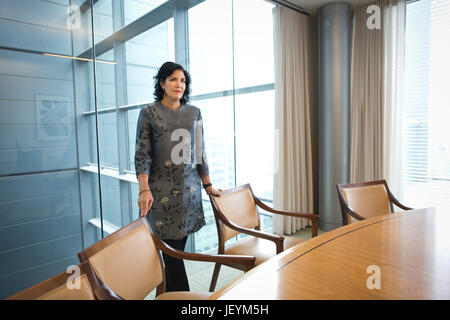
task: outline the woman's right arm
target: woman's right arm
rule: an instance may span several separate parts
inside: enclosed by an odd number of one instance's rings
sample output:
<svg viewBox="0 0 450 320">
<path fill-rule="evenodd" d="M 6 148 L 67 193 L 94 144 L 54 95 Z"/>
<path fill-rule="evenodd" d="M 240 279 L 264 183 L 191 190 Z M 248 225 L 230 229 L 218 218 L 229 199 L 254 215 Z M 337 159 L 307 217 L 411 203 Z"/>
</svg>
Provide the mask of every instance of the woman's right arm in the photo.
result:
<svg viewBox="0 0 450 320">
<path fill-rule="evenodd" d="M 138 204 L 140 211 L 140 216 L 141 218 L 145 216 L 146 216 L 152 205 L 154 201 L 153 197 L 148 184 L 148 180 L 149 176 L 143 173 L 138 176 L 139 190 L 139 195 Z"/>
<path fill-rule="evenodd" d="M 144 107 L 140 112 L 137 124 L 136 139 L 135 164 L 135 169 L 139 186 L 139 197 L 138 204 L 140 212 L 140 217 L 146 216 L 154 201 L 148 184 L 150 172 L 152 150 L 151 143 L 152 133 L 150 119 Z"/>
</svg>

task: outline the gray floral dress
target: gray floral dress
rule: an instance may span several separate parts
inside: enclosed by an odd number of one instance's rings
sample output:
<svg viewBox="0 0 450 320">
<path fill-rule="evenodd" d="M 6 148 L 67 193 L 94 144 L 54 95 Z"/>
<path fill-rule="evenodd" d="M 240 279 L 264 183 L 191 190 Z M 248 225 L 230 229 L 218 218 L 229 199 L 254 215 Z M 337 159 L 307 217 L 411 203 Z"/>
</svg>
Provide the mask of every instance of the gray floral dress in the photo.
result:
<svg viewBox="0 0 450 320">
<path fill-rule="evenodd" d="M 137 177 L 141 173 L 149 174 L 149 185 L 155 202 L 146 216 L 155 233 L 162 239 L 181 239 L 190 234 L 199 230 L 205 223 L 201 197 L 201 176 L 209 173 L 207 164 L 203 136 L 202 119 L 200 109 L 188 104 L 184 104 L 176 111 L 169 109 L 158 101 L 141 109 L 138 120 L 136 138 L 135 167 Z"/>
</svg>

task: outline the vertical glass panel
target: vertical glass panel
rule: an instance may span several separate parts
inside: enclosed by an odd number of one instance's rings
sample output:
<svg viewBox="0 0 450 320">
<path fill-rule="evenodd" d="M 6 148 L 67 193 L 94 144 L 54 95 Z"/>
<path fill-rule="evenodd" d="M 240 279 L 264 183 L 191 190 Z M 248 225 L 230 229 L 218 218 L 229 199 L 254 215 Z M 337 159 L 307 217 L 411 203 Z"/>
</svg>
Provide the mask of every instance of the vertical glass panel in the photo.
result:
<svg viewBox="0 0 450 320">
<path fill-rule="evenodd" d="M 150 103 L 154 101 L 154 82 L 153 78 L 156 74 L 159 67 L 166 61 L 174 61 L 174 41 L 173 18 L 163 23 L 126 42 L 127 80 L 127 89 L 128 105 L 132 105 L 146 103 Z M 135 109 L 127 112 L 128 122 L 129 152 L 129 158 L 130 162 L 129 167 L 131 171 L 134 171 L 134 158 L 137 120 L 139 115 L 140 109 Z"/>
<path fill-rule="evenodd" d="M 234 174 L 234 148 L 233 101 L 232 96 L 210 99 L 194 101 L 192 103 L 201 109 L 204 128 L 204 134 L 206 151 L 209 168 L 209 175 L 213 184 L 218 188 L 225 189 L 234 187 L 235 183 Z M 206 251 L 217 246 L 217 231 L 214 216 L 207 196 L 204 192 L 203 197 L 206 201 L 202 202 L 205 216 L 206 224 L 202 229 L 195 234 L 195 250 L 199 252 Z"/>
<path fill-rule="evenodd" d="M 274 6 L 266 1 L 256 0 L 234 0 L 234 12 L 233 16 L 234 28 L 234 59 L 235 81 L 235 88 L 241 88 L 270 83 L 274 83 L 274 62 L 272 10 Z"/>
<path fill-rule="evenodd" d="M 110 113 L 100 113 L 98 116 L 99 135 L 100 157 L 100 165 L 117 169 L 119 167 L 118 158 L 117 126 L 117 119 L 115 111 Z"/>
<path fill-rule="evenodd" d="M 101 179 L 102 187 L 101 189 L 102 193 L 102 205 L 104 224 L 107 224 L 105 230 L 106 231 L 105 236 L 111 231 L 117 231 L 113 229 L 122 228 L 121 200 L 119 180 L 115 178 L 106 176 L 103 175 Z"/>
<path fill-rule="evenodd" d="M 98 143 L 100 159 L 100 176 L 101 210 L 95 215 L 96 227 L 103 227 L 103 236 L 106 236 L 129 222 L 129 215 L 127 211 L 129 199 L 129 185 L 119 179 L 120 171 L 120 154 L 127 146 L 119 144 L 120 135 L 126 132 L 120 133 L 118 122 L 122 120 L 117 113 L 116 107 L 121 104 L 125 104 L 126 90 L 124 86 L 124 44 L 116 42 L 111 49 L 97 56 L 95 68 L 96 92 L 96 97 L 98 112 L 97 118 L 98 122 L 98 136 L 93 135 L 91 141 Z M 113 27 L 119 29 L 122 13 L 122 9 L 119 1 L 113 3 L 109 0 L 104 0 L 96 3 L 94 10 L 94 32 L 97 42 L 113 33 Z M 91 117 L 95 119 L 95 113 Z"/>
<path fill-rule="evenodd" d="M 207 93 L 233 89 L 233 68 L 232 45 L 232 18 L 231 1 L 215 0 L 207 0 L 189 10 L 189 44 L 190 72 L 193 78 L 192 87 L 192 94 L 196 95 Z"/>
<path fill-rule="evenodd" d="M 131 204 L 130 202 L 131 210 L 132 220 L 135 220 L 139 218 L 139 209 L 138 205 L 139 193 L 139 188 L 138 184 L 131 184 Z"/>
<path fill-rule="evenodd" d="M 203 207 L 205 218 L 206 224 L 199 231 L 195 233 L 195 252 L 207 252 L 214 249 L 218 247 L 218 242 L 217 229 L 213 211 L 209 200 L 203 200 Z"/>
<path fill-rule="evenodd" d="M 203 121 L 205 144 L 209 169 L 209 174 L 213 184 L 220 188 L 224 189 L 234 187 L 235 180 L 234 175 L 234 136 L 233 103 L 232 96 L 226 97 L 194 101 L 192 103 L 201 109 Z"/>
<path fill-rule="evenodd" d="M 112 0 L 100 0 L 98 1 L 94 1 L 94 28 L 95 44 L 103 40 L 109 36 L 113 33 L 113 7 Z M 120 1 L 114 0 L 118 3 Z"/>
<path fill-rule="evenodd" d="M 267 199 L 273 199 L 273 183 L 274 143 L 274 90 L 237 95 L 235 99 L 236 107 L 236 165 L 237 185 L 250 183 L 255 194 L 259 197 Z"/>
<path fill-rule="evenodd" d="M 136 142 L 136 138 L 137 122 L 139 115 L 140 109 L 134 109 L 136 110 L 131 110 L 127 112 L 128 116 L 129 140 L 129 146 L 130 171 L 135 172 L 135 165 L 134 161 Z"/>
<path fill-rule="evenodd" d="M 98 110 L 101 110 L 115 107 L 116 103 L 115 71 L 116 64 L 113 50 L 110 50 L 105 53 L 101 55 L 96 58 L 96 81 L 97 85 L 96 89 L 97 97 L 97 102 Z M 95 109 L 95 101 L 93 100 L 90 106 L 92 111 L 96 110 Z M 91 73 L 91 78 L 93 82 L 93 67 Z"/>
<path fill-rule="evenodd" d="M 253 93 L 237 94 L 235 98 L 236 169 L 236 185 L 250 183 L 256 196 L 263 200 L 268 200 L 267 205 L 272 206 L 273 192 L 274 146 L 274 115 L 275 105 L 273 89 L 267 90 L 258 86 L 274 83 L 274 60 L 272 10 L 274 6 L 266 1 L 252 0 L 234 0 L 233 16 L 234 36 L 234 52 L 235 88 L 247 88 Z M 261 225 L 262 230 L 272 231 L 272 214 L 259 208 Z"/>
<path fill-rule="evenodd" d="M 126 63 L 128 100 L 127 104 L 134 104 L 153 101 L 153 94 L 154 90 L 153 83 L 153 76 L 155 76 L 159 67 L 166 61 L 174 61 L 174 41 L 173 18 L 141 34 L 126 42 Z"/>
</svg>

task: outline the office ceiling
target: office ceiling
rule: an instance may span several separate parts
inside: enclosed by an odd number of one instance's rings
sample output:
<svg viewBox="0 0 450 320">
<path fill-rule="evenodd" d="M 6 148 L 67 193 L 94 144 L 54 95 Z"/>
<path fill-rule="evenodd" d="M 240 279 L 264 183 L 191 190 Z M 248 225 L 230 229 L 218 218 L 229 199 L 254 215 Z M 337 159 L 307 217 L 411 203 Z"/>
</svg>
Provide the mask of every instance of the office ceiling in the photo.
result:
<svg viewBox="0 0 450 320">
<path fill-rule="evenodd" d="M 352 4 L 354 6 L 365 4 L 370 2 L 374 0 L 288 0 L 288 2 L 290 2 L 302 8 L 309 13 L 313 14 L 321 7 L 326 4 L 336 2 L 348 2 Z"/>
</svg>

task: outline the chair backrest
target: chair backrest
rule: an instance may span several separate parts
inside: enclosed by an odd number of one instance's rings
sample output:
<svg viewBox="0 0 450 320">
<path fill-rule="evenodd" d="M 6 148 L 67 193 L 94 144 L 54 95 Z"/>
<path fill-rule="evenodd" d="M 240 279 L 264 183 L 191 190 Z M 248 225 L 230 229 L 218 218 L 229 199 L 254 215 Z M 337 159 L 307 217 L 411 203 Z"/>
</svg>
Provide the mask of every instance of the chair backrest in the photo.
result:
<svg viewBox="0 0 450 320">
<path fill-rule="evenodd" d="M 77 266 L 80 271 L 79 275 L 72 273 L 63 272 L 22 291 L 6 299 L 9 300 L 94 300 L 96 299 L 92 285 L 94 282 L 92 278 L 94 276 L 91 270 L 89 271 L 89 266 L 84 263 Z"/>
<path fill-rule="evenodd" d="M 259 216 L 250 186 L 249 184 L 244 185 L 223 191 L 220 197 L 211 197 L 213 204 L 213 208 L 217 215 L 216 208 L 230 221 L 239 226 L 251 229 L 259 227 L 260 223 Z M 239 232 L 223 225 L 223 233 L 224 241 L 228 240 L 239 233 Z"/>
<path fill-rule="evenodd" d="M 160 286 L 164 287 L 164 275 L 160 253 L 156 246 L 152 236 L 152 232 L 145 217 L 133 222 L 91 246 L 78 254 L 80 261 L 89 261 L 93 268 L 97 277 L 111 289 L 114 293 L 127 300 L 144 299 L 155 287 Z"/>
<path fill-rule="evenodd" d="M 347 184 L 338 186 L 338 192 L 340 191 L 343 198 L 348 205 L 350 209 L 357 213 L 360 216 L 365 219 L 376 216 L 391 213 L 391 203 L 384 179 L 379 181 L 375 181 L 364 183 Z M 348 214 L 347 213 L 348 223 L 359 221 Z"/>
</svg>

